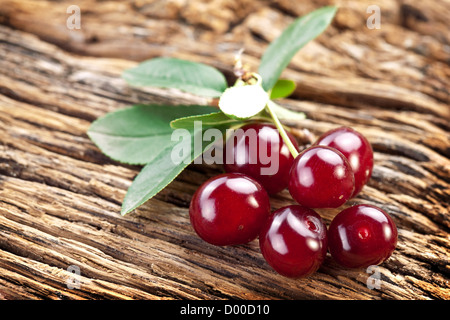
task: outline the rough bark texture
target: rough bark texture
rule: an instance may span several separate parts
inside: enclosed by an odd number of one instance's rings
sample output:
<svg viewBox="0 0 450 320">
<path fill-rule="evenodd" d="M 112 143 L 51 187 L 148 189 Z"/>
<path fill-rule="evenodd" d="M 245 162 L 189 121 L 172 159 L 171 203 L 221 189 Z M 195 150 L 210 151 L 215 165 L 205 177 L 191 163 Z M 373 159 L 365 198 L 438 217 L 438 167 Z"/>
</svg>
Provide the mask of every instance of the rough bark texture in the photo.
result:
<svg viewBox="0 0 450 320">
<path fill-rule="evenodd" d="M 76 1 L 81 9 L 81 30 L 68 30 L 66 10 L 74 1 L 1 0 L 0 8 L 0 298 L 7 299 L 421 299 L 450 299 L 450 211 L 450 113 L 449 109 L 450 35 L 448 31 L 449 3 L 441 0 L 319 1 L 226 1 L 140 1 Z M 158 56 L 172 56 L 202 62 L 220 68 L 232 82 L 232 62 L 237 49 L 245 48 L 243 61 L 255 69 L 267 45 L 296 17 L 321 6 L 335 3 L 341 6 L 332 26 L 298 53 L 284 74 L 299 83 L 294 95 L 282 102 L 287 107 L 305 112 L 307 120 L 285 122 L 297 131 L 299 139 L 306 128 L 314 136 L 340 125 L 350 125 L 368 137 L 375 151 L 375 165 L 372 178 L 359 196 L 346 204 L 365 203 L 378 205 L 391 214 L 399 229 L 398 246 L 392 257 L 376 269 L 381 280 L 379 288 L 369 289 L 367 283 L 374 274 L 362 269 L 351 270 L 340 268 L 329 255 L 318 272 L 307 279 L 291 280 L 278 275 L 267 266 L 259 251 L 257 240 L 243 246 L 219 247 L 208 245 L 197 237 L 189 223 L 188 208 L 191 197 L 201 182 L 222 171 L 218 166 L 192 165 L 156 197 L 125 217 L 120 216 L 120 205 L 127 189 L 140 168 L 117 163 L 104 156 L 87 137 L 86 132 L 91 122 L 103 114 L 136 103 L 205 103 L 209 101 L 171 90 L 129 88 L 120 77 L 122 71 L 145 59 Z M 381 29 L 366 28 L 367 6 L 377 4 L 382 11 Z M 273 209 L 294 202 L 285 191 L 272 198 Z M 81 272 L 81 285 L 70 289 L 74 266 Z M 319 210 L 327 224 L 339 210 Z"/>
</svg>

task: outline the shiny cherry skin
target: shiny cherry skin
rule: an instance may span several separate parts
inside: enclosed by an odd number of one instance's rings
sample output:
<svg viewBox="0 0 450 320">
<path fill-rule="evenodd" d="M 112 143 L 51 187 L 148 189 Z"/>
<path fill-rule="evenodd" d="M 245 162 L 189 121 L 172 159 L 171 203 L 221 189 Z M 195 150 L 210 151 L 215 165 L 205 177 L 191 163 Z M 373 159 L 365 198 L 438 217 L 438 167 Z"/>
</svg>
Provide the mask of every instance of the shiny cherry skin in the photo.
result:
<svg viewBox="0 0 450 320">
<path fill-rule="evenodd" d="M 251 178 L 242 174 L 230 173 L 232 174 L 222 174 L 211 178 L 202 184 L 195 193 L 191 201 L 189 211 L 191 224 L 200 238 L 209 243 L 220 246 L 244 244 L 254 240 L 258 235 L 262 226 L 270 214 L 270 209 L 269 197 L 267 193 L 258 182 Z"/>
<path fill-rule="evenodd" d="M 336 262 L 345 267 L 352 268 L 364 268 L 373 265 L 377 265 L 383 262 L 389 258 L 393 252 L 396 246 L 398 233 L 395 223 L 389 215 L 381 209 L 371 205 L 362 204 L 350 207 L 342 211 L 336 215 L 330 224 L 328 232 L 329 246 L 330 253 Z"/>
<path fill-rule="evenodd" d="M 297 205 L 291 205 L 279 209 L 274 212 L 267 221 L 260 233 L 259 240 L 260 248 L 263 256 L 267 262 L 275 271 L 284 276 L 292 278 L 306 277 L 317 271 L 325 258 L 327 251 L 327 231 L 326 226 L 318 213 L 312 209 Z"/>
<path fill-rule="evenodd" d="M 289 172 L 294 159 L 279 133 L 278 129 L 273 124 L 263 123 L 250 123 L 236 130 L 234 134 L 228 138 L 224 148 L 224 168 L 226 172 L 233 172 L 242 173 L 252 177 L 262 185 L 270 195 L 276 194 L 288 186 L 289 178 Z M 288 136 L 298 151 L 298 144 L 294 137 L 288 132 Z"/>
<path fill-rule="evenodd" d="M 359 132 L 349 127 L 340 127 L 329 131 L 320 136 L 315 143 L 315 145 L 325 145 L 336 149 L 342 153 L 346 157 L 350 164 L 355 177 L 355 189 L 352 195 L 352 197 L 356 196 L 361 190 L 371 177 L 374 163 L 373 158 L 373 150 L 368 140 Z"/>
<path fill-rule="evenodd" d="M 350 198 L 353 193 L 354 187 L 354 176 L 349 163 L 345 157 L 338 150 L 325 146 L 312 146 L 301 153 L 295 160 L 291 169 L 288 189 L 292 197 L 301 205 L 312 208 L 336 208 L 344 204 Z"/>
</svg>

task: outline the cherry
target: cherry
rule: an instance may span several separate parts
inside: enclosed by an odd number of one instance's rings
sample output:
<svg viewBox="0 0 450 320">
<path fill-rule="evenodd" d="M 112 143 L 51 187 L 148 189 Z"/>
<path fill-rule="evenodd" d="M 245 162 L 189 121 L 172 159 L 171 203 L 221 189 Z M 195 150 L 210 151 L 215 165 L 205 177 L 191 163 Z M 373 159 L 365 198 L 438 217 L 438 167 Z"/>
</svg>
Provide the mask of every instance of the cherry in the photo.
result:
<svg viewBox="0 0 450 320">
<path fill-rule="evenodd" d="M 347 127 L 340 127 L 329 131 L 320 136 L 314 145 L 323 145 L 335 148 L 343 154 L 349 161 L 355 177 L 355 189 L 352 195 L 352 197 L 356 196 L 367 182 L 371 176 L 373 168 L 373 151 L 371 146 L 367 139 L 362 134 L 351 128 Z"/>
<path fill-rule="evenodd" d="M 330 255 L 341 265 L 351 268 L 361 268 L 380 264 L 390 257 L 396 246 L 398 233 L 395 224 L 389 215 L 381 209 L 370 205 L 363 204 L 353 206 L 346 209 L 337 214 L 330 224 L 328 234 Z"/>
<path fill-rule="evenodd" d="M 312 146 L 301 153 L 294 161 L 290 174 L 289 186 L 289 191 L 294 200 L 304 206 L 312 208 L 336 208 L 342 205 L 349 199 L 353 192 L 354 188 L 354 176 L 349 163 L 345 157 L 338 150 L 325 146 Z"/>
<path fill-rule="evenodd" d="M 236 172 L 245 174 L 252 177 L 260 183 L 266 190 L 270 194 L 275 194 L 286 188 L 289 182 L 289 172 L 294 159 L 275 125 L 264 123 L 250 123 L 236 130 L 227 140 L 224 151 L 224 168 L 226 172 Z M 293 144 L 298 150 L 298 145 L 294 137 L 289 132 L 288 134 Z"/>
<path fill-rule="evenodd" d="M 191 224 L 198 235 L 204 240 L 209 243 L 220 246 L 243 244 L 254 240 L 258 235 L 263 224 L 270 214 L 270 209 L 269 197 L 267 193 L 258 182 L 251 178 L 242 174 L 229 173 L 216 176 L 203 183 L 195 193 L 191 201 L 189 211 Z"/>
<path fill-rule="evenodd" d="M 324 259 L 327 251 L 327 234 L 326 227 L 319 214 L 312 209 L 297 205 L 291 205 L 279 209 L 274 212 L 266 222 L 261 231 L 259 238 L 260 248 L 263 256 L 269 265 L 280 274 L 284 276 L 294 278 L 305 277 L 317 271 Z"/>
</svg>

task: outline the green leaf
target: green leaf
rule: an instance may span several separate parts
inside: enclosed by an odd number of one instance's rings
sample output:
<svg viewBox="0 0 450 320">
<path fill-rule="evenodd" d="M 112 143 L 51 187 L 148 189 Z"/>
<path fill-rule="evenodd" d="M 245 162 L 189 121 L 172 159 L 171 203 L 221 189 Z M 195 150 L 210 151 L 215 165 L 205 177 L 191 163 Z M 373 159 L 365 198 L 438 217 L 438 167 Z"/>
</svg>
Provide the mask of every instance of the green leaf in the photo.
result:
<svg viewBox="0 0 450 320">
<path fill-rule="evenodd" d="M 232 125 L 242 123 L 241 121 L 236 120 L 232 119 L 222 112 L 217 112 L 204 115 L 199 115 L 181 118 L 172 121 L 170 124 L 173 129 L 183 128 L 186 129 L 194 129 L 195 122 L 201 122 L 203 128 L 214 127 L 225 125 L 231 126 Z"/>
<path fill-rule="evenodd" d="M 153 197 L 171 182 L 195 159 L 211 146 L 216 141 L 203 141 L 202 137 L 204 130 L 195 131 L 193 130 L 177 129 L 180 130 L 185 130 L 189 138 L 178 142 L 172 142 L 149 163 L 138 174 L 129 188 L 122 204 L 121 214 L 124 215 L 135 209 Z M 180 144 L 182 148 L 186 147 L 191 151 L 185 153 L 174 162 L 173 151 L 176 146 L 180 147 Z M 224 133 L 224 128 L 219 129 L 215 129 L 220 131 L 220 135 Z M 196 147 L 197 143 L 201 147 Z"/>
<path fill-rule="evenodd" d="M 174 88 L 201 96 L 212 97 L 219 97 L 227 87 L 227 83 L 223 74 L 218 70 L 210 66 L 204 64 L 173 58 L 165 58 L 161 57 L 145 61 L 133 68 L 124 71 L 122 76 L 130 85 L 139 86 L 144 86 L 168 88 Z"/>
<path fill-rule="evenodd" d="M 284 98 L 287 97 L 293 93 L 296 87 L 296 86 L 295 82 L 291 80 L 279 79 L 275 84 L 271 91 L 270 96 L 271 100 L 272 99 Z"/>
<path fill-rule="evenodd" d="M 145 164 L 154 160 L 170 143 L 173 130 L 170 126 L 170 122 L 175 119 L 200 114 L 207 114 L 218 110 L 208 106 L 175 106 L 153 105 L 136 105 L 134 106 L 109 113 L 93 122 L 90 127 L 87 133 L 90 138 L 102 151 L 105 154 L 114 160 L 124 163 L 131 164 Z"/>
<path fill-rule="evenodd" d="M 172 144 L 152 159 L 152 161 L 144 166 L 138 175 L 137 175 L 128 189 L 121 208 L 121 214 L 124 215 L 135 209 L 150 199 L 170 183 L 178 175 L 184 170 L 187 165 L 182 162 L 178 165 L 174 165 L 171 159 L 171 151 L 173 146 Z"/>
<path fill-rule="evenodd" d="M 282 72 L 288 65 L 295 54 L 306 44 L 322 33 L 328 26 L 331 22 L 336 12 L 337 8 L 332 6 L 327 6 L 314 11 L 302 17 L 297 19 L 284 30 L 280 36 L 271 43 L 262 57 L 258 73 L 262 77 L 263 83 L 263 88 L 267 91 L 273 87 L 279 78 Z"/>
</svg>

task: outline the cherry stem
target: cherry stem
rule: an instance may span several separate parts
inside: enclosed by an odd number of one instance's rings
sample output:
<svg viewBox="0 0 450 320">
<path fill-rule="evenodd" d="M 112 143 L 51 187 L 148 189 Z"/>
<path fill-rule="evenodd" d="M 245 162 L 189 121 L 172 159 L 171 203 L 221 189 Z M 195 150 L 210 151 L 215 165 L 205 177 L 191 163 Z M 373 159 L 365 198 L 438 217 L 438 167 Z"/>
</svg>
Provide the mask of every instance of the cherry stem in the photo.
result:
<svg viewBox="0 0 450 320">
<path fill-rule="evenodd" d="M 269 100 L 266 106 L 266 109 L 270 115 L 282 138 L 294 158 L 296 158 L 299 154 L 299 153 L 288 136 L 286 131 L 273 110 L 271 106 L 275 104 L 273 101 Z"/>
</svg>

